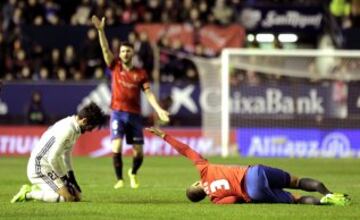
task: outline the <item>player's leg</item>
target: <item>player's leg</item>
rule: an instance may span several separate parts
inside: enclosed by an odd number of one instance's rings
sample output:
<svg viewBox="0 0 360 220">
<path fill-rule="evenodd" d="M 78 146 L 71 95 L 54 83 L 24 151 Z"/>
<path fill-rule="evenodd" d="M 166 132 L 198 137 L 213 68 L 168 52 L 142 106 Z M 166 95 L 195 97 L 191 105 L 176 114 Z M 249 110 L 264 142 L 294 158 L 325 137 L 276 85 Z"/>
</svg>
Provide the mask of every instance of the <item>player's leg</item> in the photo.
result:
<svg viewBox="0 0 360 220">
<path fill-rule="evenodd" d="M 306 195 L 308 196 L 297 195 L 293 194 L 294 202 L 298 204 L 304 204 L 317 205 L 321 205 L 320 199 L 313 196 Z"/>
<path fill-rule="evenodd" d="M 273 189 L 273 191 L 279 198 L 283 197 L 284 193 L 284 192 L 289 194 L 291 194 L 281 189 L 284 188 L 289 188 L 298 189 L 299 182 L 298 178 L 283 170 L 275 168 L 266 167 L 266 173 L 270 186 L 278 189 Z M 320 199 L 313 196 L 304 196 L 292 194 L 293 201 L 294 203 L 303 204 L 308 204 L 317 205 L 321 204 Z M 324 190 L 326 189 L 320 188 L 320 185 L 318 186 L 320 190 Z"/>
<path fill-rule="evenodd" d="M 110 126 L 111 139 L 112 139 L 111 143 L 113 156 L 112 155 L 113 161 L 113 165 L 115 172 L 117 180 L 116 184 L 114 186 L 115 189 L 122 188 L 124 185 L 123 178 L 123 174 L 122 147 L 122 138 L 124 134 L 124 124 L 123 122 L 124 114 L 116 111 L 113 111 L 111 115 Z"/>
<path fill-rule="evenodd" d="M 308 178 L 299 178 L 295 176 L 291 175 L 291 179 L 290 184 L 288 188 L 299 189 L 310 192 L 318 192 L 322 194 L 322 195 L 331 194 L 332 192 L 320 181 L 314 179 Z"/>
<path fill-rule="evenodd" d="M 320 199 L 312 196 L 301 196 L 293 194 L 283 190 L 283 188 L 287 188 L 296 181 L 289 173 L 283 170 L 266 166 L 259 165 L 258 171 L 259 175 L 263 176 L 260 181 L 263 183 L 262 190 L 261 189 L 263 196 L 262 201 L 274 203 L 296 203 L 307 204 L 320 205 Z"/>
<path fill-rule="evenodd" d="M 142 165 L 143 159 L 143 145 L 133 145 L 133 161 L 132 168 L 128 170 L 128 174 L 130 182 L 130 187 L 133 188 L 138 188 L 140 184 L 138 179 L 137 176 L 137 172 L 141 165 Z"/>
<path fill-rule="evenodd" d="M 118 138 L 114 139 L 113 139 L 111 143 L 112 144 L 113 160 L 113 165 L 115 172 L 117 180 L 116 184 L 114 186 L 115 189 L 121 188 L 124 186 L 123 177 L 123 170 L 122 151 L 122 139 Z"/>
<path fill-rule="evenodd" d="M 246 175 L 246 189 L 248 194 L 253 202 L 276 203 L 294 203 L 294 199 L 290 193 L 282 190 L 282 185 L 288 185 L 290 181 L 290 175 L 282 170 L 261 165 L 257 165 L 249 168 Z"/>
<path fill-rule="evenodd" d="M 25 185 L 23 186 L 18 194 L 14 196 L 13 200 L 10 202 L 18 202 L 32 200 L 37 200 L 47 202 L 57 202 L 74 201 L 74 196 L 71 195 L 64 184 L 58 176 L 54 175 L 50 167 L 44 166 L 40 167 L 41 161 L 33 165 L 38 166 L 38 169 L 33 169 L 33 170 L 28 168 L 28 177 L 33 186 Z M 21 196 L 17 195 L 21 194 Z M 30 172 L 34 171 L 36 172 Z"/>
<path fill-rule="evenodd" d="M 139 186 L 139 182 L 136 175 L 143 162 L 144 155 L 143 154 L 143 149 L 144 139 L 143 132 L 142 119 L 140 115 L 136 114 L 131 114 L 129 118 L 130 119 L 128 123 L 126 133 L 127 143 L 132 144 L 133 144 L 133 159 L 132 168 L 128 170 L 128 175 L 130 180 L 130 184 L 131 188 L 138 188 Z"/>
<path fill-rule="evenodd" d="M 323 196 L 320 200 L 314 197 L 308 196 L 304 196 L 303 198 L 299 198 L 298 203 L 309 204 L 321 204 L 338 205 L 342 206 L 351 204 L 350 203 L 350 199 L 347 194 L 338 193 L 334 193 L 329 190 L 322 182 L 314 179 L 308 178 L 299 178 L 295 176 L 291 176 L 290 188 L 297 189 L 299 189 L 310 192 L 318 192 L 325 196 Z"/>
</svg>

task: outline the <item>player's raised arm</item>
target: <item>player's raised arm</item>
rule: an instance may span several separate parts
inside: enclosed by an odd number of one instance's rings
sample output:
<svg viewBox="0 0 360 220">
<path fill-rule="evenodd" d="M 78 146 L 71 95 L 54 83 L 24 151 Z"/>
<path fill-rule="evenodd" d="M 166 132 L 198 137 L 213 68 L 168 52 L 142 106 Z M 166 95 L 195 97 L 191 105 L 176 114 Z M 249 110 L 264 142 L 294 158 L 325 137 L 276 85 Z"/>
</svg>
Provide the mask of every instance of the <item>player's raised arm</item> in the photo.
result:
<svg viewBox="0 0 360 220">
<path fill-rule="evenodd" d="M 159 104 L 156 99 L 155 95 L 153 93 L 150 89 L 151 88 L 148 88 L 144 90 L 144 94 L 145 93 L 147 99 L 158 115 L 161 121 L 167 123 L 169 122 L 169 112 L 161 108 Z"/>
<path fill-rule="evenodd" d="M 97 30 L 98 30 L 99 41 L 101 46 L 102 51 L 105 62 L 108 65 L 106 66 L 110 66 L 114 59 L 114 56 L 109 47 L 109 45 L 106 37 L 105 34 L 104 28 L 105 24 L 105 17 L 102 17 L 101 22 L 100 20 L 97 16 L 93 15 L 92 18 L 92 22 Z"/>
<path fill-rule="evenodd" d="M 154 127 L 149 127 L 151 128 L 146 128 L 146 130 L 157 136 L 161 137 L 163 139 L 173 147 L 181 154 L 185 156 L 191 160 L 195 163 L 200 161 L 204 161 L 205 160 L 200 154 L 193 150 L 187 145 L 183 143 L 182 143 L 166 133 L 159 129 Z"/>
</svg>

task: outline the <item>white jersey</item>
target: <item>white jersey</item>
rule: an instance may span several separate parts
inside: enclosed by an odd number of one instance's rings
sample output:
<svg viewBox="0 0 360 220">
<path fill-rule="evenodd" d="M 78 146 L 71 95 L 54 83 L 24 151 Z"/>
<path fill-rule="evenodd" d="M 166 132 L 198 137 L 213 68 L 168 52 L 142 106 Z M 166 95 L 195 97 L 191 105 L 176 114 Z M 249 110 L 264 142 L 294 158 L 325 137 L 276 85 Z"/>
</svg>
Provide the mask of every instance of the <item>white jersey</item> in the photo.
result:
<svg viewBox="0 0 360 220">
<path fill-rule="evenodd" d="M 27 172 L 29 179 L 34 178 L 46 176 L 53 180 L 66 175 L 69 170 L 73 170 L 72 165 L 71 153 L 72 153 L 73 146 L 81 134 L 81 130 L 75 116 L 69 116 L 57 122 L 52 126 L 41 136 L 40 140 L 32 151 L 30 158 L 28 163 Z"/>
</svg>

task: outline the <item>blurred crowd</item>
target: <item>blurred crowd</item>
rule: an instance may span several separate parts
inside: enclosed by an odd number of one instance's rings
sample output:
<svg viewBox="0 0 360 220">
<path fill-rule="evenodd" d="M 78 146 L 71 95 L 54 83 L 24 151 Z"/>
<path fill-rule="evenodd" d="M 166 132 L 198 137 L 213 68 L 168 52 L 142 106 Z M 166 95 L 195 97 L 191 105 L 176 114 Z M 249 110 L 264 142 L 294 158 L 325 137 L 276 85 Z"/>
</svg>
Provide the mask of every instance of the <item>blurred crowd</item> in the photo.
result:
<svg viewBox="0 0 360 220">
<path fill-rule="evenodd" d="M 152 0 L 145 1 L 136 0 L 5 0 L 0 2 L 0 78 L 7 80 L 22 79 L 41 80 L 56 79 L 62 81 L 66 80 L 99 79 L 106 78 L 108 70 L 105 68 L 95 30 L 90 27 L 85 38 L 81 45 L 69 45 L 59 48 L 46 48 L 40 44 L 31 40 L 24 35 L 21 27 L 25 25 L 44 26 L 68 25 L 73 26 L 91 26 L 90 19 L 91 15 L 106 16 L 106 26 L 115 26 L 120 24 L 151 23 L 187 23 L 198 27 L 204 24 L 228 25 L 235 21 L 237 12 L 243 5 L 283 3 L 290 4 L 321 4 L 325 2 L 330 3 L 330 1 L 308 0 L 264 0 L 260 1 L 252 0 Z M 184 51 L 181 44 L 169 44 L 165 39 L 161 39 L 158 45 L 161 50 L 160 57 L 160 74 L 150 74 L 150 78 L 160 76 L 161 81 L 171 82 L 177 79 L 186 79 L 194 82 L 198 82 L 198 74 L 194 65 L 185 55 L 189 51 Z M 137 54 L 135 58 L 135 65 L 145 68 L 149 73 L 153 73 L 154 67 L 154 45 L 151 45 L 146 34 L 133 32 L 128 35 L 128 40 L 135 45 L 135 50 Z M 211 56 L 214 54 L 207 54 L 201 45 L 196 45 L 192 54 L 200 56 Z M 120 38 L 111 38 L 109 42 L 114 53 L 118 53 Z"/>
<path fill-rule="evenodd" d="M 225 24 L 234 21 L 234 12 L 244 4 L 248 5 L 255 4 L 283 3 L 292 4 L 314 4 L 325 1 L 313 0 L 298 0 L 294 1 L 286 0 L 263 0 L 259 1 L 255 0 L 150 0 L 146 1 L 138 0 L 125 0 L 121 1 L 115 0 L 8 0 L 0 2 L 2 10 L 0 16 L 2 20 L 3 30 L 9 30 L 21 24 L 43 25 L 47 24 L 52 25 L 60 25 L 64 24 L 77 25 L 89 25 L 90 21 L 90 16 L 94 14 L 100 17 L 105 16 L 107 19 L 107 25 L 116 25 L 120 23 L 133 23 L 137 22 L 148 23 L 153 23 L 157 22 L 166 23 L 183 22 L 200 23 L 214 23 Z"/>
</svg>

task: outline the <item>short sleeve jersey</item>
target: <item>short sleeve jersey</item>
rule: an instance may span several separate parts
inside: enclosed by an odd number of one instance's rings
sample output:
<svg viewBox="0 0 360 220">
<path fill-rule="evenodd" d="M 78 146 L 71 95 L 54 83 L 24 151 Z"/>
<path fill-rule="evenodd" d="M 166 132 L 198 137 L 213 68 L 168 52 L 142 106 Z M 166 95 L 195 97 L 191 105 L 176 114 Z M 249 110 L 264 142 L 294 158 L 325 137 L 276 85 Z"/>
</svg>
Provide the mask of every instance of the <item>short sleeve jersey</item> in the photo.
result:
<svg viewBox="0 0 360 220">
<path fill-rule="evenodd" d="M 111 107 L 114 110 L 118 111 L 122 111 L 139 114 L 141 110 L 140 107 L 140 94 L 141 90 L 145 90 L 150 87 L 149 80 L 145 70 L 137 68 L 133 68 L 128 71 L 123 68 L 120 59 L 115 59 L 109 67 L 111 71 L 111 86 L 112 90 Z"/>
<path fill-rule="evenodd" d="M 222 199 L 228 197 L 232 197 L 236 198 L 236 202 L 249 202 L 250 199 L 246 192 L 244 181 L 245 181 L 245 175 L 248 169 L 248 166 L 237 166 L 221 165 L 211 164 L 199 154 L 193 150 L 188 146 L 178 141 L 174 138 L 168 135 L 163 138 L 181 154 L 185 156 L 191 160 L 199 171 L 202 184 L 206 193 L 210 199 L 214 203 L 218 203 Z"/>
</svg>

